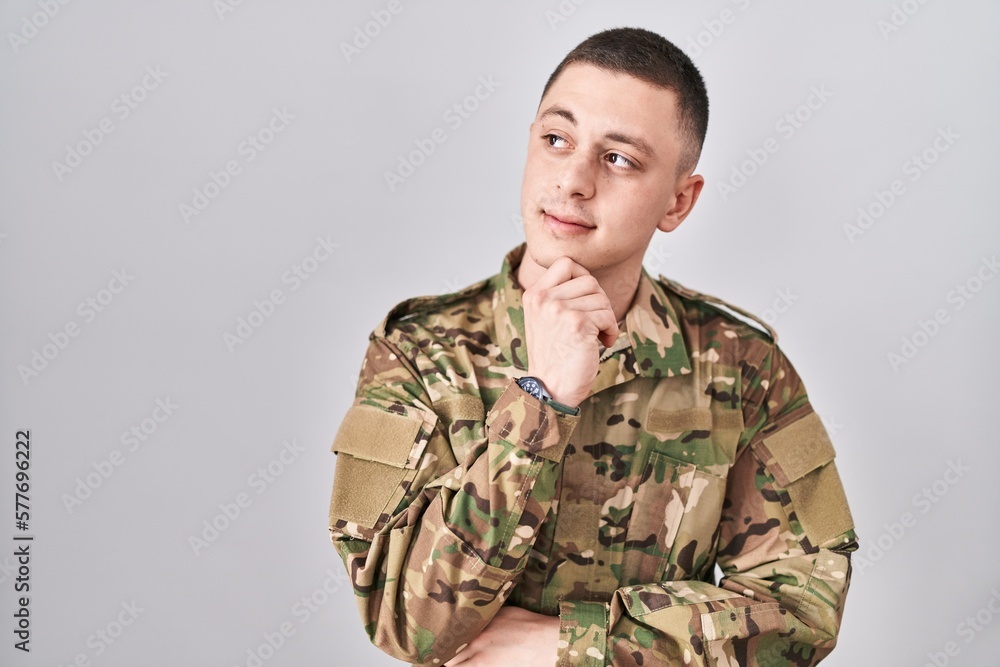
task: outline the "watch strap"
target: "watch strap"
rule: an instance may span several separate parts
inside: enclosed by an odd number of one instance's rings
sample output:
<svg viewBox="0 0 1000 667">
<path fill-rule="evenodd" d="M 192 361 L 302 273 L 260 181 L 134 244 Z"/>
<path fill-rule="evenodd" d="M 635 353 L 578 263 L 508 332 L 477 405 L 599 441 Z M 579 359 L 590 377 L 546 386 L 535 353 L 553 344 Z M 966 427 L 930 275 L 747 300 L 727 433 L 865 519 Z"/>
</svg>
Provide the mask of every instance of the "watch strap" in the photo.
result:
<svg viewBox="0 0 1000 667">
<path fill-rule="evenodd" d="M 580 407 L 571 407 L 553 400 L 550 398 L 547 402 L 554 409 L 561 413 L 573 416 L 579 415 L 580 411 Z"/>
<path fill-rule="evenodd" d="M 558 412 L 569 415 L 576 416 L 580 414 L 580 407 L 572 407 L 553 400 L 551 396 L 545 388 L 543 383 L 537 378 L 530 376 L 525 376 L 516 379 L 518 386 L 536 398 L 548 404 Z"/>
</svg>

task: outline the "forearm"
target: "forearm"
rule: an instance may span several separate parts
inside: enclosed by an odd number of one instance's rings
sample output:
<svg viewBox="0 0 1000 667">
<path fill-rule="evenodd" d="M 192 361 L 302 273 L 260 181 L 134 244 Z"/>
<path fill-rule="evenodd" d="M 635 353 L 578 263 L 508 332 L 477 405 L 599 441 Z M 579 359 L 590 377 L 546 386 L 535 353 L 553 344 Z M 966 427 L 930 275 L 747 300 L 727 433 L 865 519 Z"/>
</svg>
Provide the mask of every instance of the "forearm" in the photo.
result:
<svg viewBox="0 0 1000 667">
<path fill-rule="evenodd" d="M 604 652 L 604 660 L 568 661 L 562 664 L 607 665 L 656 664 L 770 666 L 815 665 L 834 648 L 850 579 L 850 553 L 858 546 L 834 460 L 834 451 L 822 424 L 799 390 L 784 391 L 796 378 L 786 367 L 781 382 L 769 382 L 772 392 L 759 403 L 770 407 L 767 427 L 745 435 L 747 442 L 729 471 L 719 528 L 717 558 L 725 576 L 718 586 L 697 580 L 657 582 L 620 588 L 603 610 L 590 603 L 571 603 L 562 605 L 564 653 Z M 782 401 L 767 400 L 778 392 Z"/>
<path fill-rule="evenodd" d="M 849 584 L 849 556 L 844 551 L 823 549 L 813 554 L 769 564 L 726 578 L 717 586 L 699 581 L 667 582 L 620 588 L 608 604 L 588 602 L 565 602 L 561 605 L 563 665 L 603 666 L 644 664 L 691 665 L 737 664 L 742 666 L 813 665 L 826 656 L 835 645 L 844 597 Z"/>
<path fill-rule="evenodd" d="M 462 465 L 422 486 L 405 508 L 393 514 L 376 530 L 337 521 L 332 526 L 333 539 L 353 580 L 362 617 L 373 643 L 394 657 L 415 662 L 448 659 L 459 647 L 475 638 L 499 610 L 517 578 L 555 495 L 561 457 L 574 421 L 563 418 L 513 385 L 501 396 L 486 419 L 484 437 L 472 445 Z"/>
</svg>

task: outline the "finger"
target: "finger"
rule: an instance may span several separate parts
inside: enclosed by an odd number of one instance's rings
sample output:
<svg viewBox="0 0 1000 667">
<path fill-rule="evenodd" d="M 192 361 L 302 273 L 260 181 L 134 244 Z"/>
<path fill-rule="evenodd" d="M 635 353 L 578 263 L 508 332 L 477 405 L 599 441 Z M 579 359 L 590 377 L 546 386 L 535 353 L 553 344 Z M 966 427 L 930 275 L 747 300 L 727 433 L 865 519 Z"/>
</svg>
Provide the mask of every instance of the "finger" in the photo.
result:
<svg viewBox="0 0 1000 667">
<path fill-rule="evenodd" d="M 463 645 L 453 658 L 444 664 L 444 667 L 454 667 L 455 665 L 459 665 L 467 661 L 474 651 L 469 651 L 470 644 Z"/>
<path fill-rule="evenodd" d="M 564 256 L 556 259 L 542 275 L 532 286 L 544 289 L 560 284 L 579 276 L 586 275 L 590 275 L 588 271 L 569 257 Z"/>
<path fill-rule="evenodd" d="M 444 667 L 454 667 L 462 664 L 467 662 L 471 655 L 469 652 L 464 649 L 450 660 L 448 662 L 444 663 Z"/>
<path fill-rule="evenodd" d="M 589 274 L 582 276 L 578 276 L 560 284 L 550 287 L 545 290 L 549 298 L 556 299 L 571 299 L 590 294 L 599 294 L 606 298 L 606 293 L 601 286 L 598 281 Z"/>
<path fill-rule="evenodd" d="M 559 301 L 560 306 L 569 310 L 589 312 L 594 312 L 602 310 L 607 310 L 613 314 L 609 300 L 602 294 L 586 294 L 573 298 Z"/>
<path fill-rule="evenodd" d="M 602 344 L 606 348 L 612 347 L 620 334 L 616 327 L 616 331 L 614 334 L 607 332 L 603 332 L 599 334 L 599 338 Z"/>
<path fill-rule="evenodd" d="M 613 311 L 607 310 L 593 311 L 592 318 L 600 330 L 598 336 L 602 343 L 606 347 L 612 347 L 620 332 Z"/>
<path fill-rule="evenodd" d="M 564 308 L 585 314 L 590 323 L 597 329 L 597 337 L 605 347 L 611 347 L 620 334 L 620 330 L 613 312 L 605 297 L 598 295 L 590 295 L 562 302 Z"/>
</svg>

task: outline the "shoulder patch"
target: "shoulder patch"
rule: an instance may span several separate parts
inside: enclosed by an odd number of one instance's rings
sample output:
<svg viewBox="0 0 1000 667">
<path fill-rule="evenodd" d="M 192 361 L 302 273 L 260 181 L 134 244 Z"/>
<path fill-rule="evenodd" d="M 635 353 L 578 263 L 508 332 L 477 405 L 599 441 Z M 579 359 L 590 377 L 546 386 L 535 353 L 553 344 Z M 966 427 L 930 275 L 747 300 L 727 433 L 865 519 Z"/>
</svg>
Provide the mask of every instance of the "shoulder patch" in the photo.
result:
<svg viewBox="0 0 1000 667">
<path fill-rule="evenodd" d="M 741 316 L 755 323 L 776 343 L 778 339 L 776 331 L 760 318 L 747 311 L 714 296 L 698 292 L 684 286 L 677 282 L 667 278 L 661 274 L 658 278 L 660 283 L 666 288 L 687 299 L 697 300 L 716 305 Z"/>
<path fill-rule="evenodd" d="M 420 296 L 407 299 L 394 306 L 374 330 L 374 335 L 384 336 L 389 325 L 394 322 L 401 322 L 427 311 L 459 301 L 464 298 L 474 295 L 482 291 L 491 280 L 487 278 L 455 292 L 439 295 Z"/>
</svg>

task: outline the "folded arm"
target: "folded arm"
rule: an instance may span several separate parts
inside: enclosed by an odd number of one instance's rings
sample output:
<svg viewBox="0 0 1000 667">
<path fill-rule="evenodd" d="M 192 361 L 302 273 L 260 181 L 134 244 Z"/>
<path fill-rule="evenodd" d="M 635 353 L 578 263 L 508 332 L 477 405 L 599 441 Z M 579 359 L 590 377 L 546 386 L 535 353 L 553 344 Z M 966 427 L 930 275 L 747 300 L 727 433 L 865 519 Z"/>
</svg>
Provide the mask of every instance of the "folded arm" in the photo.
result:
<svg viewBox="0 0 1000 667">
<path fill-rule="evenodd" d="M 559 413 L 522 391 L 512 380 L 483 420 L 483 406 L 474 396 L 443 392 L 439 385 L 431 393 L 426 383 L 443 379 L 417 345 L 402 338 L 392 341 L 373 335 L 366 357 L 355 402 L 345 417 L 333 446 L 338 455 L 330 513 L 330 536 L 350 575 L 365 628 L 373 643 L 393 657 L 416 663 L 445 662 L 481 632 L 498 612 L 522 570 L 538 530 L 555 496 L 561 458 L 577 418 Z"/>
<path fill-rule="evenodd" d="M 701 581 L 666 581 L 619 588 L 609 603 L 563 601 L 560 610 L 562 624 L 561 665 L 733 665 L 748 666 L 813 665 L 827 655 L 835 645 L 851 570 L 849 553 L 857 548 L 853 525 L 833 458 L 835 453 L 820 419 L 808 402 L 803 385 L 782 352 L 774 346 L 759 364 L 749 364 L 744 381 L 744 432 L 736 462 L 729 472 L 719 532 L 717 559 L 724 576 L 718 585 Z"/>
</svg>

